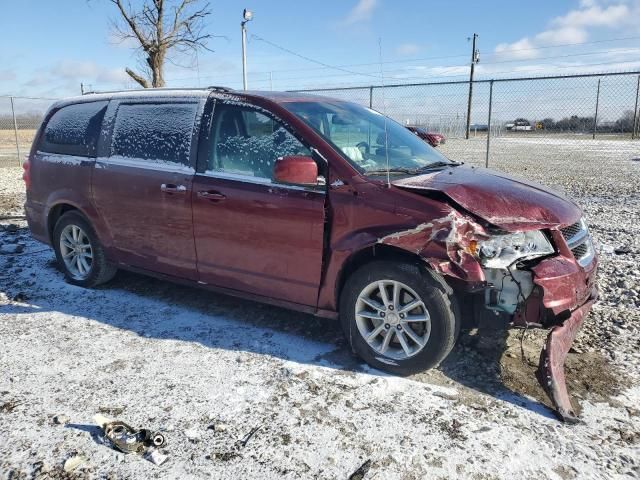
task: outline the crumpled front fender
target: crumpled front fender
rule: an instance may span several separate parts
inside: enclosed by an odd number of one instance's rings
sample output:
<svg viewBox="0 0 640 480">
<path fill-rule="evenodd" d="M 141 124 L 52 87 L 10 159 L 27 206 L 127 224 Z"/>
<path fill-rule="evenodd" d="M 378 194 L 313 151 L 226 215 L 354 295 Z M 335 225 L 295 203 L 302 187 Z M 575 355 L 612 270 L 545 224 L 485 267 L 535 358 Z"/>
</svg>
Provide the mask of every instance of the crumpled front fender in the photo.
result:
<svg viewBox="0 0 640 480">
<path fill-rule="evenodd" d="M 472 252 L 475 247 L 475 242 L 488 238 L 486 231 L 480 224 L 452 209 L 448 215 L 417 226 L 413 228 L 392 233 L 379 239 L 378 243 L 398 247 L 418 255 L 433 268 L 436 272 L 470 282 L 484 282 L 485 277 L 480 264 Z"/>
</svg>

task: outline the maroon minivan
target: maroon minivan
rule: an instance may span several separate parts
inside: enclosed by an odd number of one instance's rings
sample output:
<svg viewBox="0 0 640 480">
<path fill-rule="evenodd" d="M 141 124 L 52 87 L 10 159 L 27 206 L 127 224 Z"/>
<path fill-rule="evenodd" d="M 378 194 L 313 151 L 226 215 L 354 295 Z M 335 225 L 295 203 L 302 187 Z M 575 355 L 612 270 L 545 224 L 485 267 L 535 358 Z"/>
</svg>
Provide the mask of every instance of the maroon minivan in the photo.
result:
<svg viewBox="0 0 640 480">
<path fill-rule="evenodd" d="M 596 297 L 595 277 L 597 258 L 581 211 L 572 201 L 541 186 L 499 173 L 450 161 L 403 126 L 373 110 L 339 100 L 293 93 L 239 92 L 214 87 L 197 90 L 154 90 L 93 94 L 55 103 L 47 114 L 37 134 L 24 173 L 27 190 L 26 214 L 33 237 L 52 246 L 68 282 L 88 288 L 109 281 L 120 267 L 326 317 L 339 318 L 352 349 L 372 366 L 404 376 L 438 365 L 451 350 L 460 329 L 483 323 L 551 329 L 537 375 L 564 420 L 576 420 L 564 383 L 564 356 Z"/>
</svg>

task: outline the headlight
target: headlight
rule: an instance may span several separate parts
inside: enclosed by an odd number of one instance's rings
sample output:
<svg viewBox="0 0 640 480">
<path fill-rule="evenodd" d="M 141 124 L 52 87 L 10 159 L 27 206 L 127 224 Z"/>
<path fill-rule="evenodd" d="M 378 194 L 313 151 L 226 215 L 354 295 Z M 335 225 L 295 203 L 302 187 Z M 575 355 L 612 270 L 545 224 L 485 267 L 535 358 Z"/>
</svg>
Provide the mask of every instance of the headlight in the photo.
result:
<svg viewBox="0 0 640 480">
<path fill-rule="evenodd" d="M 482 265 L 488 268 L 507 268 L 517 260 L 528 259 L 544 256 L 554 253 L 554 249 L 549 241 L 541 231 L 528 231 L 496 236 L 484 241 L 478 242 L 477 249 L 477 254 Z"/>
</svg>

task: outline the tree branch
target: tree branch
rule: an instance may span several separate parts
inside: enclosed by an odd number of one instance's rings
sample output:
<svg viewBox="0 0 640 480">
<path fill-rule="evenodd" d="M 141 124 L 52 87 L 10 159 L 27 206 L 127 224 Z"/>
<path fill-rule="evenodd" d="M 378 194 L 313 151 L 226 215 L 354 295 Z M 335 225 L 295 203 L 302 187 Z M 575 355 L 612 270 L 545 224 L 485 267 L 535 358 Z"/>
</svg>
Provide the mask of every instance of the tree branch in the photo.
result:
<svg viewBox="0 0 640 480">
<path fill-rule="evenodd" d="M 125 71 L 131 78 L 144 88 L 149 88 L 149 82 L 144 78 L 128 68 L 126 68 Z"/>
<path fill-rule="evenodd" d="M 148 43 L 147 39 L 143 36 L 134 20 L 126 11 L 123 5 L 121 0 L 109 0 L 113 3 L 118 7 L 122 16 L 125 20 L 145 50 L 148 48 Z"/>
</svg>

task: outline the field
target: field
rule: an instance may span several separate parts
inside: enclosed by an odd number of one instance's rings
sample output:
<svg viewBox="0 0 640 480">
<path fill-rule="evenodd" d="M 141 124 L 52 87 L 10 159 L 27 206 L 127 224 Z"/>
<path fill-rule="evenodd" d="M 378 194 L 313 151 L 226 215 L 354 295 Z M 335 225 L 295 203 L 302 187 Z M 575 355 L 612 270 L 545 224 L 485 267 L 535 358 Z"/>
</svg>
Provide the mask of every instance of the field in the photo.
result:
<svg viewBox="0 0 640 480">
<path fill-rule="evenodd" d="M 122 272 L 111 283 L 93 291 L 66 285 L 48 248 L 31 240 L 23 220 L 1 219 L 0 244 L 25 246 L 22 253 L 0 255 L 0 461 L 0 478 L 291 478 L 346 479 L 369 459 L 371 463 L 365 479 L 473 478 L 478 479 L 538 478 L 542 479 L 637 478 L 640 474 L 640 165 L 640 142 L 613 140 L 579 141 L 561 138 L 540 140 L 521 136 L 493 140 L 492 167 L 551 185 L 566 192 L 582 206 L 602 257 L 599 278 L 601 295 L 568 357 L 569 386 L 584 422 L 570 427 L 555 420 L 532 375 L 545 331 L 464 332 L 450 357 L 438 369 L 407 378 L 393 377 L 371 369 L 349 354 L 336 323 Z M 136 426 L 166 431 L 168 462 L 159 467 L 137 456 L 118 453 L 104 444 L 91 418 L 101 412 Z M 0 169 L 0 215 L 20 215 L 24 195 L 18 167 Z M 486 137 L 466 142 L 450 140 L 442 149 L 454 158 L 483 165 Z M 61 469 L 66 459 L 81 456 L 82 464 L 70 474 Z M 258 427 L 244 447 L 237 442 Z M 55 424 L 54 416 L 68 416 L 67 424 Z"/>
<path fill-rule="evenodd" d="M 18 165 L 15 131 L 12 129 L 0 129 L 0 168 L 10 166 L 8 167 Z M 35 135 L 36 131 L 32 129 L 18 129 L 18 145 L 20 148 L 21 157 L 24 158 L 29 152 L 33 138 Z"/>
</svg>

